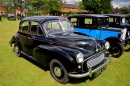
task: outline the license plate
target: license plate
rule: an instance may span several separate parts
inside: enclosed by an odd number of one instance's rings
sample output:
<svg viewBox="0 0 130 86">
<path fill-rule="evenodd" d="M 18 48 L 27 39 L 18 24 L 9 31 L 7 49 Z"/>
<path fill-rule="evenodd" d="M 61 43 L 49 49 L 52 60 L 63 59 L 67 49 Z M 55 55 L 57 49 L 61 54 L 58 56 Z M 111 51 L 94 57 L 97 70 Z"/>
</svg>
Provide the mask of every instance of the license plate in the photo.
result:
<svg viewBox="0 0 130 86">
<path fill-rule="evenodd" d="M 93 77 L 96 77 L 102 73 L 106 68 L 108 66 L 106 66 L 102 67 L 100 70 L 96 71 L 93 75 L 95 76 Z"/>
</svg>

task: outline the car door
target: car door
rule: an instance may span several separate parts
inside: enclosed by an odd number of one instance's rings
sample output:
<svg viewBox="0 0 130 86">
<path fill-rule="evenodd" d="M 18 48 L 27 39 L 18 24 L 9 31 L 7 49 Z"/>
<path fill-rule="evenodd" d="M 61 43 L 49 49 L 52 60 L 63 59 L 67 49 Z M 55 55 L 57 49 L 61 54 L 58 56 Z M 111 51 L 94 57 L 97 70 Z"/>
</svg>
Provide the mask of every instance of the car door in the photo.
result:
<svg viewBox="0 0 130 86">
<path fill-rule="evenodd" d="M 44 36 L 42 28 L 39 23 L 31 21 L 30 24 L 29 30 L 30 29 L 27 42 L 28 48 L 28 54 L 32 56 L 33 56 L 33 52 L 34 48 L 41 44 L 45 44 L 46 42 L 45 36 Z"/>
<path fill-rule="evenodd" d="M 27 53 L 28 49 L 27 48 L 27 41 L 29 30 L 29 21 L 24 21 L 20 23 L 18 34 L 18 37 L 22 47 L 22 51 L 26 53 Z"/>
</svg>

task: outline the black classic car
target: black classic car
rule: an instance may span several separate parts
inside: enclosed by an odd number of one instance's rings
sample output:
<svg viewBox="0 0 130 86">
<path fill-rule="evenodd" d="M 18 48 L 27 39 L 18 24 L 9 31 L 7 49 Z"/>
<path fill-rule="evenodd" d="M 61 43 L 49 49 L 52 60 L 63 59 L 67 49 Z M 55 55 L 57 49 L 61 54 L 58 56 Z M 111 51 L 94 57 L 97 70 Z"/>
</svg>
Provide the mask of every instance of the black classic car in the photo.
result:
<svg viewBox="0 0 130 86">
<path fill-rule="evenodd" d="M 126 43 L 124 44 L 128 45 L 126 44 L 130 44 L 130 30 L 129 17 L 128 15 L 114 14 L 106 14 L 106 16 L 109 16 L 109 22 L 108 26 L 110 27 L 119 28 L 123 28 L 121 29 L 126 28 L 127 28 L 126 39 Z"/>
<path fill-rule="evenodd" d="M 62 17 L 54 16 L 32 16 L 34 17 L 29 17 L 22 19 L 20 23 L 18 32 L 12 38 L 9 45 L 14 46 L 14 51 L 17 56 L 25 55 L 25 56 L 30 58 L 34 60 L 43 66 L 48 67 L 49 67 L 52 77 L 57 81 L 63 84 L 67 83 L 69 81 L 69 77 L 80 78 L 88 76 L 97 75 L 105 69 L 107 64 L 109 61 L 109 56 L 110 56 L 108 51 L 109 47 L 109 42 L 102 40 L 96 40 L 84 34 L 77 32 L 74 31 L 72 26 L 68 19 Z"/>
</svg>

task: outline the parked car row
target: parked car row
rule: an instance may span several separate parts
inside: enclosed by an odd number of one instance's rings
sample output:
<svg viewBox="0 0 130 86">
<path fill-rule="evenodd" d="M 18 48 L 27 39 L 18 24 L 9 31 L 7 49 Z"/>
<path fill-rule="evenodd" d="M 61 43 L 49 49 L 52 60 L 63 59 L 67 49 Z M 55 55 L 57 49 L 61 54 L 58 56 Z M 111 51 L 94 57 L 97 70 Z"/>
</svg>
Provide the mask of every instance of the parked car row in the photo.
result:
<svg viewBox="0 0 130 86">
<path fill-rule="evenodd" d="M 82 78 L 88 76 L 92 77 L 93 76 L 97 76 L 106 69 L 109 58 L 112 55 L 118 57 L 122 55 L 126 39 L 126 33 L 127 29 L 125 27 L 124 29 L 120 28 L 109 28 L 107 24 L 108 22 L 109 17 L 101 15 L 79 14 L 75 15 L 70 15 L 67 19 L 63 17 L 55 16 L 36 16 L 23 18 L 20 22 L 18 32 L 12 37 L 10 41 L 10 45 L 14 47 L 13 49 L 15 53 L 18 57 L 25 56 L 35 61 L 41 65 L 45 67 L 49 67 L 50 71 L 51 74 L 54 79 L 60 83 L 64 84 L 68 82 L 70 78 L 70 77 L 77 78 Z"/>
<path fill-rule="evenodd" d="M 72 14 L 74 15 L 70 15 L 68 18 L 72 23 L 74 27 L 75 30 L 82 33 L 90 36 L 96 39 L 99 39 L 108 41 L 110 43 L 110 47 L 109 50 L 110 54 L 114 57 L 120 57 L 123 53 L 125 45 L 126 47 L 129 43 L 130 45 L 130 24 L 126 23 L 125 19 L 128 17 L 124 15 L 110 14 L 104 15 L 88 14 Z"/>
</svg>

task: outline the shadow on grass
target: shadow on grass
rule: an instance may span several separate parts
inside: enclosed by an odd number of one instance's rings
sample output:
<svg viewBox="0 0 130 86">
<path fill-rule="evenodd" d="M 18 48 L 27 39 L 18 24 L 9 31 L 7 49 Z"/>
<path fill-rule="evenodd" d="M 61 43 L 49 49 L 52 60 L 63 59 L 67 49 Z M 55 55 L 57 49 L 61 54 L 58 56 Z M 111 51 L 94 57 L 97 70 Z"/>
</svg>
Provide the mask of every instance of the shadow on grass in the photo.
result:
<svg viewBox="0 0 130 86">
<path fill-rule="evenodd" d="M 87 79 L 88 80 L 92 81 L 93 80 L 97 77 L 99 76 L 94 77 L 93 75 L 92 77 L 86 76 L 88 77 L 80 78 L 71 78 L 70 76 L 70 81 L 67 83 L 73 84 L 86 83 Z M 49 67 L 45 67 L 37 63 L 37 62 L 30 58 L 26 56 L 22 56 L 22 58 L 33 64 L 38 67 L 44 71 L 49 71 Z M 99 75 L 100 75 L 100 74 L 99 73 Z"/>
<path fill-rule="evenodd" d="M 126 45 L 128 46 L 125 46 L 124 50 L 125 52 L 129 52 L 130 50 L 130 44 Z"/>
<path fill-rule="evenodd" d="M 32 59 L 26 56 L 22 56 L 22 58 L 23 58 L 36 66 L 45 71 L 48 71 L 49 69 L 49 67 L 45 67 L 41 65 Z"/>
</svg>

